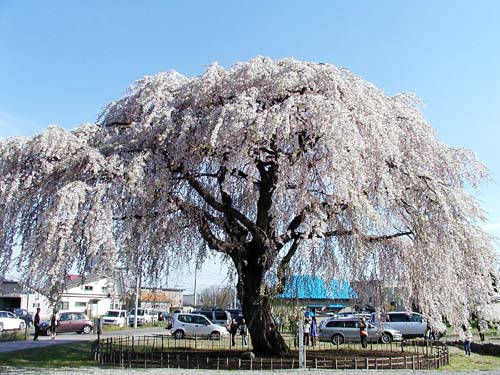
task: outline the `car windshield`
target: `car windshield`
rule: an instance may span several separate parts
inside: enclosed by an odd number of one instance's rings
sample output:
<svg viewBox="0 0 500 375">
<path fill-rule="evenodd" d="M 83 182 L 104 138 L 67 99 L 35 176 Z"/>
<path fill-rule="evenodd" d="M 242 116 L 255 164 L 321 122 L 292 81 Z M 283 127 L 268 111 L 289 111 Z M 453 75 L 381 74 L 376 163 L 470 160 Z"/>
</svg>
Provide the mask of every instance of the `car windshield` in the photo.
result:
<svg viewBox="0 0 500 375">
<path fill-rule="evenodd" d="M 106 314 L 106 316 L 111 317 L 119 317 L 119 313 L 120 315 L 119 311 L 108 311 Z"/>
</svg>

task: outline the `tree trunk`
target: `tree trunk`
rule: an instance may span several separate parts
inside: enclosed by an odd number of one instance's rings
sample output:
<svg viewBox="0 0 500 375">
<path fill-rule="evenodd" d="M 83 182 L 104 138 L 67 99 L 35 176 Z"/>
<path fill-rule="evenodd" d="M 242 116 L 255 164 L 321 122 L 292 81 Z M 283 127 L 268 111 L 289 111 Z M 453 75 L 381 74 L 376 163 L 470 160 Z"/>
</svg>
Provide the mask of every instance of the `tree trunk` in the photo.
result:
<svg viewBox="0 0 500 375">
<path fill-rule="evenodd" d="M 266 287 L 264 281 L 264 275 L 265 271 L 258 259 L 253 258 L 241 265 L 238 284 L 238 292 L 242 307 L 243 315 L 247 322 L 249 333 L 252 340 L 253 352 L 256 354 L 272 354 L 282 356 L 291 352 L 278 330 L 271 313 L 270 297 L 266 295 Z"/>
</svg>

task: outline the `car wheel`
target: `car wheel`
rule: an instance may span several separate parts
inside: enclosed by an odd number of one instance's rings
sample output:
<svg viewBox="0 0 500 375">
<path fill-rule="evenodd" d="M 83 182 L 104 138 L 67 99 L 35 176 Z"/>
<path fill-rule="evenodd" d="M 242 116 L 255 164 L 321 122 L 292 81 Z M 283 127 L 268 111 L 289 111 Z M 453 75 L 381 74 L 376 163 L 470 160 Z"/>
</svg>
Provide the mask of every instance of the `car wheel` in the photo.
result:
<svg viewBox="0 0 500 375">
<path fill-rule="evenodd" d="M 22 320 L 19 324 L 19 330 L 21 330 L 25 329 L 26 325 L 27 324 L 23 321 Z"/>
<path fill-rule="evenodd" d="M 332 336 L 331 340 L 332 344 L 336 345 L 340 345 L 343 344 L 344 340 L 341 334 L 336 334 Z"/>
<path fill-rule="evenodd" d="M 85 325 L 82 330 L 82 333 L 87 334 L 89 334 L 90 333 L 92 329 L 89 325 Z"/>
<path fill-rule="evenodd" d="M 4 327 L 2 322 L 1 324 L 0 322 L 0 332 L 2 332 Z"/>
<path fill-rule="evenodd" d="M 51 329 L 49 328 L 47 328 L 46 332 L 45 330 L 45 335 L 48 336 L 52 335 L 51 334 Z"/>
<path fill-rule="evenodd" d="M 216 331 L 215 331 L 210 334 L 210 339 L 215 340 L 220 340 L 221 335 L 220 332 Z"/>
<path fill-rule="evenodd" d="M 384 332 L 382 334 L 380 339 L 382 343 L 387 344 L 391 343 L 392 341 L 392 335 L 388 333 Z"/>
<path fill-rule="evenodd" d="M 174 337 L 177 339 L 182 339 L 184 336 L 184 332 L 182 330 L 178 330 L 174 333 Z"/>
</svg>

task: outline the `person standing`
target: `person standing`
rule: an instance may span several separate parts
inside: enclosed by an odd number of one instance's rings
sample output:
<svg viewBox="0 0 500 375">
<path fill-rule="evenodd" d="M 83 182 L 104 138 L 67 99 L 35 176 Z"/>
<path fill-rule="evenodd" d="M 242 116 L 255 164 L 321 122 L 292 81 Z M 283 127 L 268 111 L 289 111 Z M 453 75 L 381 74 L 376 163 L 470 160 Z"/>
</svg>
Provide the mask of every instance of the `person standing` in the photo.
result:
<svg viewBox="0 0 500 375">
<path fill-rule="evenodd" d="M 233 317 L 231 324 L 230 323 L 230 328 L 229 330 L 231 338 L 232 346 L 235 346 L 235 337 L 237 333 L 238 329 L 238 325 L 235 319 Z"/>
<path fill-rule="evenodd" d="M 34 325 L 35 331 L 33 341 L 37 341 L 40 333 L 40 313 L 41 309 L 39 308 L 38 307 L 35 315 L 34 318 Z"/>
<path fill-rule="evenodd" d="M 368 333 L 367 324 L 365 316 L 362 316 L 359 321 L 360 337 L 361 344 L 363 348 L 367 348 L 367 341 Z"/>
<path fill-rule="evenodd" d="M 471 347 L 472 337 L 472 333 L 469 327 L 466 327 L 465 323 L 462 327 L 462 328 L 464 332 L 464 347 L 465 355 L 471 356 Z"/>
<path fill-rule="evenodd" d="M 240 334 L 242 338 L 242 346 L 246 347 L 247 345 L 248 347 L 247 338 L 246 340 L 248 333 L 248 328 L 245 320 L 243 317 L 240 327 Z"/>
<path fill-rule="evenodd" d="M 316 318 L 314 315 L 312 318 L 310 330 L 310 337 L 312 346 L 315 346 L 318 334 L 318 330 Z"/>
<path fill-rule="evenodd" d="M 478 324 L 478 329 L 481 343 L 485 341 L 485 337 L 484 334 L 488 329 L 488 325 L 487 321 L 483 318 L 481 318 Z"/>
<path fill-rule="evenodd" d="M 59 321 L 59 314 L 57 308 L 54 308 L 53 313 L 51 317 L 50 327 L 51 331 L 51 339 L 54 340 L 56 336 L 57 328 Z"/>
<path fill-rule="evenodd" d="M 311 330 L 311 326 L 310 319 L 308 318 L 306 318 L 304 323 L 303 342 L 304 346 L 309 346 L 310 334 Z"/>
</svg>

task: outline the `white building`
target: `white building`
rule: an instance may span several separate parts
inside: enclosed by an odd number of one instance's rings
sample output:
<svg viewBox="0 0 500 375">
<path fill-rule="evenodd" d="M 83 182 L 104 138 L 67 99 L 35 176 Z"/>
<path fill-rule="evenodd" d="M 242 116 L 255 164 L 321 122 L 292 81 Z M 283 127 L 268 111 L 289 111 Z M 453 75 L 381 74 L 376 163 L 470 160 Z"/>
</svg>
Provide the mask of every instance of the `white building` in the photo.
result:
<svg viewBox="0 0 500 375">
<path fill-rule="evenodd" d="M 110 309 L 121 309 L 123 304 L 123 282 L 121 272 L 116 272 L 112 281 L 100 276 L 91 275 L 84 279 L 80 276 L 76 275 L 68 275 L 64 291 L 60 294 L 58 307 L 60 311 L 76 311 L 83 312 L 90 317 L 96 317 L 104 314 Z M 8 308 L 22 308 L 28 310 L 29 313 L 34 314 L 39 306 L 41 310 L 41 319 L 48 319 L 52 313 L 53 305 L 49 299 L 40 293 L 22 287 L 19 282 L 10 280 L 3 280 L 0 285 L 0 310 Z"/>
<path fill-rule="evenodd" d="M 59 299 L 59 311 L 76 311 L 83 312 L 90 317 L 95 317 L 103 315 L 110 309 L 121 309 L 122 305 L 121 300 L 121 294 L 117 293 L 117 286 L 110 282 L 105 278 L 97 276 L 86 277 L 83 281 L 82 277 L 74 275 L 69 275 L 65 288 Z"/>
</svg>

